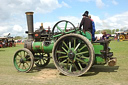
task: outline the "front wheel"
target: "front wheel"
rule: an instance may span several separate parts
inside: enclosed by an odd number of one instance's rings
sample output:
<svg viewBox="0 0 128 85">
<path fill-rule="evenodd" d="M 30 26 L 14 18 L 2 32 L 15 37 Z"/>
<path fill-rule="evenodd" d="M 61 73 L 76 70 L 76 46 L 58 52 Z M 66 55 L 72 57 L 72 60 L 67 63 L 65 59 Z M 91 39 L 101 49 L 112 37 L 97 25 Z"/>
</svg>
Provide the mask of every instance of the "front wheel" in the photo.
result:
<svg viewBox="0 0 128 85">
<path fill-rule="evenodd" d="M 29 72 L 32 68 L 34 64 L 34 57 L 31 51 L 25 48 L 18 50 L 15 54 L 13 60 L 14 65 L 17 70 L 21 72 Z"/>
<path fill-rule="evenodd" d="M 90 41 L 85 37 L 81 35 L 77 34 L 70 33 L 72 34 L 68 34 L 61 37 L 57 40 L 54 46 L 52 54 L 54 62 L 55 65 L 58 70 L 65 75 L 70 76 L 80 76 L 87 72 L 90 68 L 92 65 L 94 61 L 94 50 L 92 45 Z"/>
</svg>

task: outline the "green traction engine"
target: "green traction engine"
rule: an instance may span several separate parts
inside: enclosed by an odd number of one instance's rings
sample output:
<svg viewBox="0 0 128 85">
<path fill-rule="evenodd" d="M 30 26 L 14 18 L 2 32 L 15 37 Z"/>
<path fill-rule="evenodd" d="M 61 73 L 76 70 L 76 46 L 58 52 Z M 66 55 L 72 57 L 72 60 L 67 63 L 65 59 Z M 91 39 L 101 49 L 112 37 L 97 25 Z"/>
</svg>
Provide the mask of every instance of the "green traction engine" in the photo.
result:
<svg viewBox="0 0 128 85">
<path fill-rule="evenodd" d="M 23 49 L 19 49 L 14 55 L 13 62 L 16 69 L 21 72 L 28 72 L 33 70 L 31 69 L 35 66 L 40 67 L 44 67 L 49 64 L 51 57 L 49 56 L 52 56 L 55 66 L 62 74 L 69 76 L 80 76 L 84 74 L 94 65 L 103 65 L 107 63 L 108 63 L 109 66 L 114 66 L 116 63 L 116 58 L 113 58 L 113 52 L 110 52 L 110 50 L 109 46 L 110 40 L 108 40 L 92 42 L 92 37 L 90 33 L 88 31 L 84 33 L 74 26 L 71 22 L 64 20 L 58 22 L 53 26 L 52 31 L 43 29 L 43 25 L 41 25 L 39 29 L 34 32 L 33 21 L 33 12 L 26 12 L 27 21 L 28 29 L 29 30 L 25 32 L 28 34 L 28 40 L 25 41 Z"/>
</svg>

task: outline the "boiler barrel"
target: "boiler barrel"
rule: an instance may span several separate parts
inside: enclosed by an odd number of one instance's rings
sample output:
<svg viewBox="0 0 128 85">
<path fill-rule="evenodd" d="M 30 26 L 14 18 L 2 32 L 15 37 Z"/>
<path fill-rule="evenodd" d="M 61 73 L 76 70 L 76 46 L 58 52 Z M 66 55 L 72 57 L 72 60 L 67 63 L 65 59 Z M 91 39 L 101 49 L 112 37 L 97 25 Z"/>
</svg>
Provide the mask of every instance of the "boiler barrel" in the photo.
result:
<svg viewBox="0 0 128 85">
<path fill-rule="evenodd" d="M 44 45 L 44 43 L 42 42 L 33 42 L 32 44 L 32 48 L 33 52 L 38 53 L 52 53 L 52 51 L 54 43 L 49 44 L 48 46 Z"/>
</svg>

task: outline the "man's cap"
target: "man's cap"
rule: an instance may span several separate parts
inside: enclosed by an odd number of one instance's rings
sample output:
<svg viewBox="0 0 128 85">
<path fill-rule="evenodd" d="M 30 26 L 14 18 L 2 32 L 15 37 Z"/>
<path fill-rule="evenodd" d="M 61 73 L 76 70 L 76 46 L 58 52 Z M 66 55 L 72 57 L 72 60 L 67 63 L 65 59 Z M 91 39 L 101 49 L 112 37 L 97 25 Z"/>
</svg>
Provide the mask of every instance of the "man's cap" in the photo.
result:
<svg viewBox="0 0 128 85">
<path fill-rule="evenodd" d="M 82 16 L 88 16 L 89 12 L 87 11 L 86 10 Z"/>
</svg>

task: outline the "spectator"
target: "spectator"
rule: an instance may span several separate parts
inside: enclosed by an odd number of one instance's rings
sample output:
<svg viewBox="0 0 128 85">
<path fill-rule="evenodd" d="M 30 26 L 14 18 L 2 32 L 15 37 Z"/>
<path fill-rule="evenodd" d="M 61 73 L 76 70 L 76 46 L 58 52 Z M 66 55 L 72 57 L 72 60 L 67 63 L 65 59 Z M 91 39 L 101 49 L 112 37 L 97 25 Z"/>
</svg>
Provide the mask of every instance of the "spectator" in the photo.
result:
<svg viewBox="0 0 128 85">
<path fill-rule="evenodd" d="M 102 40 L 103 40 L 110 39 L 108 38 L 112 35 L 106 33 L 106 31 L 102 31 L 103 37 L 102 35 Z"/>
</svg>

